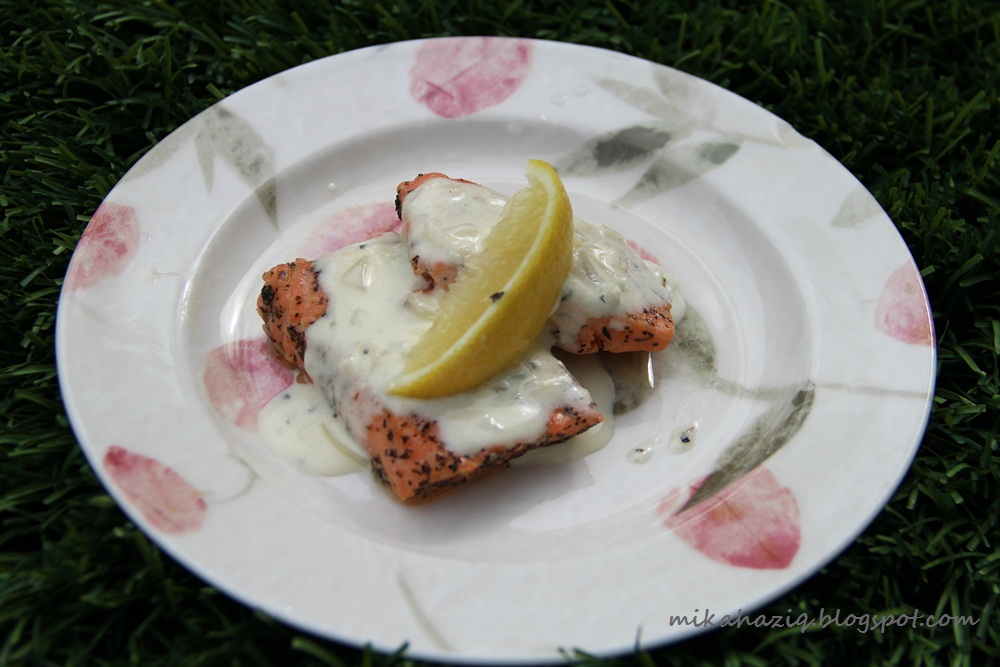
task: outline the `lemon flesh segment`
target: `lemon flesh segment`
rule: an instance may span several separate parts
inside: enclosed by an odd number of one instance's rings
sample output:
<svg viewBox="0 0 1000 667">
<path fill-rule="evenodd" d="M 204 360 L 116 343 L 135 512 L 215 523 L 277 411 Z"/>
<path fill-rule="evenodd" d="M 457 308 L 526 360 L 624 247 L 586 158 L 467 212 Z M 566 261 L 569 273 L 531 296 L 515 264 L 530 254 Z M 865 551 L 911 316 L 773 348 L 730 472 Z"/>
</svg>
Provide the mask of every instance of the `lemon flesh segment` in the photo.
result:
<svg viewBox="0 0 1000 667">
<path fill-rule="evenodd" d="M 525 174 L 530 185 L 515 194 L 508 203 L 500 220 L 487 234 L 481 252 L 470 257 L 448 292 L 442 296 L 432 325 L 418 340 L 409 352 L 404 373 L 388 390 L 393 394 L 417 398 L 432 398 L 456 394 L 476 387 L 497 373 L 515 364 L 539 334 L 556 304 L 572 263 L 573 214 L 567 193 L 558 175 L 547 162 L 530 159 Z"/>
</svg>

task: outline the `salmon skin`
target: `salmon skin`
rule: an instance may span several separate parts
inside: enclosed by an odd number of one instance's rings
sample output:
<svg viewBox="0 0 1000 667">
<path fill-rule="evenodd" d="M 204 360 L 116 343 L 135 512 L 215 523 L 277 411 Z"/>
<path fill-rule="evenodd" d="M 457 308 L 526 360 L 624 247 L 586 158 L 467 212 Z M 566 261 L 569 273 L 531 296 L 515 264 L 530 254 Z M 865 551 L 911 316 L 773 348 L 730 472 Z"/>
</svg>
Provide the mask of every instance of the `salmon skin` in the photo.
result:
<svg viewBox="0 0 1000 667">
<path fill-rule="evenodd" d="M 609 313 L 606 302 L 614 295 L 630 289 L 635 291 L 639 282 L 630 277 L 623 281 L 606 280 L 606 294 L 593 294 L 593 284 L 611 274 L 624 275 L 628 270 L 647 279 L 649 270 L 639 255 L 615 231 L 575 219 L 574 262 L 558 307 L 547 325 L 557 348 L 576 354 L 658 351 L 666 348 L 673 339 L 675 327 L 665 281 L 659 287 L 646 285 L 646 292 L 636 305 L 623 305 Z M 413 216 L 408 215 L 404 203 L 423 186 L 437 179 L 481 187 L 471 181 L 451 178 L 441 172 L 428 172 L 397 186 L 396 210 L 403 224 L 403 234 L 409 239 L 413 271 L 428 282 L 427 291 L 439 287 L 447 289 L 460 273 L 464 254 L 471 248 L 443 248 L 434 244 L 439 238 L 435 225 L 434 207 Z M 495 216 L 500 214 L 499 204 L 476 191 L 476 210 Z M 452 202 L 471 195 L 457 191 L 441 199 L 441 208 L 452 206 Z M 608 260 L 615 263 L 612 271 L 603 266 Z M 428 258 L 426 250 L 434 250 L 433 257 Z M 580 280 L 572 281 L 575 273 Z M 414 218 L 422 221 L 415 225 Z"/>
<path fill-rule="evenodd" d="M 510 461 L 533 449 L 563 442 L 602 422 L 604 418 L 585 392 L 586 400 L 568 398 L 549 414 L 544 434 L 529 441 L 501 443 L 485 447 L 472 455 L 455 454 L 443 441 L 435 417 L 418 411 L 400 412 L 386 407 L 387 399 L 359 378 L 338 395 L 324 388 L 335 414 L 343 419 L 347 430 L 369 455 L 373 472 L 402 502 L 409 503 L 428 500 L 509 466 Z M 264 285 L 257 302 L 257 310 L 263 320 L 263 328 L 275 353 L 300 372 L 300 381 L 313 381 L 305 367 L 307 338 L 305 331 L 326 314 L 331 303 L 320 284 L 315 263 L 301 258 L 292 262 L 279 265 L 263 274 Z M 405 267 L 406 253 L 400 248 L 399 256 Z"/>
</svg>

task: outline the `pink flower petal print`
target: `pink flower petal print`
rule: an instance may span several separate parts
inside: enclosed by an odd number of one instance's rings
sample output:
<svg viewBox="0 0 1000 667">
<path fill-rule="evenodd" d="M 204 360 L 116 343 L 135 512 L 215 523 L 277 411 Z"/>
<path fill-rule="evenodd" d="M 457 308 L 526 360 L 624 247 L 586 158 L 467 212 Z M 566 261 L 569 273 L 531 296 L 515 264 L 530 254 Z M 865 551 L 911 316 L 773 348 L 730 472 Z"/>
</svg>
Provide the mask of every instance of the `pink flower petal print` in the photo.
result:
<svg viewBox="0 0 1000 667">
<path fill-rule="evenodd" d="M 771 472 L 759 466 L 717 494 L 682 512 L 678 512 L 700 487 L 703 479 L 686 489 L 678 489 L 664 498 L 658 509 L 660 516 L 667 516 L 664 525 L 673 530 L 686 542 L 699 551 L 716 561 L 740 567 L 759 569 L 783 569 L 791 563 L 800 545 L 800 527 L 798 505 L 792 492 L 780 484 Z"/>
<path fill-rule="evenodd" d="M 83 233 L 74 253 L 66 278 L 66 288 L 70 291 L 87 288 L 105 279 L 119 275 L 123 272 L 139 243 L 139 227 L 135 212 L 132 207 L 105 201 L 97 210 Z"/>
<path fill-rule="evenodd" d="M 381 202 L 373 204 L 351 207 L 332 214 L 323 219 L 298 250 L 296 256 L 314 258 L 333 252 L 351 244 L 367 240 L 385 232 L 399 232 L 402 224 L 396 213 L 394 205 L 389 202 Z"/>
<path fill-rule="evenodd" d="M 932 345 L 934 340 L 933 327 L 922 287 L 922 282 L 915 266 L 911 263 L 907 262 L 895 270 L 890 276 L 883 288 L 876 305 L 875 324 L 876 329 L 900 341 L 916 345 Z"/>
<path fill-rule="evenodd" d="M 411 74 L 410 94 L 420 103 L 442 117 L 453 118 L 474 113 L 502 102 L 518 88 L 531 69 L 532 44 L 526 40 L 478 37 L 431 40 L 420 47 Z"/>
<path fill-rule="evenodd" d="M 220 414 L 241 428 L 252 431 L 256 430 L 258 415 L 262 407 L 272 398 L 294 382 L 295 372 L 280 362 L 270 350 L 268 342 L 264 338 L 254 339 L 244 339 L 225 344 L 211 350 L 207 356 L 203 382 L 210 401 Z"/>
<path fill-rule="evenodd" d="M 110 446 L 103 460 L 103 466 L 115 483 L 149 523 L 160 531 L 174 534 L 196 530 L 203 524 L 207 509 L 205 502 L 197 490 L 175 471 L 156 460 L 119 446 Z"/>
</svg>

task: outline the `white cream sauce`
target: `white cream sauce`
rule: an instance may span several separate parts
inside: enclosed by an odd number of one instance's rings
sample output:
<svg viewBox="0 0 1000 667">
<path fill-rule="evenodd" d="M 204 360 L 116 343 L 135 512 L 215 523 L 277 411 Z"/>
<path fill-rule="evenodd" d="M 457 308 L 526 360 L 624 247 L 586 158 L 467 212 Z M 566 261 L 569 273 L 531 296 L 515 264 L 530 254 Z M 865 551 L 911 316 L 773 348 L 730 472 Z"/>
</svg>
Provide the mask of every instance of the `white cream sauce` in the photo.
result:
<svg viewBox="0 0 1000 667">
<path fill-rule="evenodd" d="M 591 224 L 576 217 L 574 221 L 574 260 L 561 294 L 560 303 L 551 317 L 557 344 L 569 348 L 589 319 L 608 316 L 613 318 L 639 312 L 652 305 L 672 303 L 671 313 L 676 324 L 683 318 L 684 304 L 677 281 L 654 263 L 644 260 L 622 235 L 607 226 Z M 437 178 L 424 183 L 405 198 L 402 207 L 403 235 L 411 257 L 418 257 L 427 266 L 444 263 L 461 267 L 470 255 L 481 250 L 486 234 L 502 217 L 508 198 L 479 185 Z"/>
<path fill-rule="evenodd" d="M 658 436 L 647 440 L 626 453 L 627 460 L 632 463 L 643 464 L 649 461 L 656 450 L 665 447 L 667 451 L 673 454 L 683 454 L 691 450 L 694 446 L 698 430 L 698 423 L 685 428 L 676 429 L 666 437 Z"/>
<path fill-rule="evenodd" d="M 468 256 L 480 250 L 487 231 L 501 218 L 507 198 L 484 187 L 435 178 L 408 195 L 404 207 L 404 236 L 388 233 L 315 260 L 321 287 L 330 299 L 326 315 L 308 328 L 305 365 L 315 384 L 297 384 L 272 399 L 259 416 L 260 433 L 274 450 L 306 471 L 324 476 L 356 471 L 368 461 L 359 437 L 382 408 L 398 414 L 418 414 L 437 421 L 442 442 L 457 454 L 471 455 L 489 445 L 537 440 L 545 433 L 549 416 L 559 406 L 584 408 L 595 402 L 606 421 L 565 442 L 531 451 L 517 463 L 557 463 L 583 457 L 604 448 L 614 433 L 615 389 L 611 377 L 596 357 L 589 355 L 567 359 L 570 370 L 551 353 L 552 334 L 543 332 L 518 366 L 503 372 L 475 390 L 457 396 L 433 399 L 411 399 L 387 394 L 390 383 L 402 373 L 409 348 L 432 323 L 440 290 L 421 292 L 425 280 L 413 274 L 409 258 L 419 256 L 429 265 L 441 262 L 462 266 Z M 574 264 L 553 317 L 570 341 L 589 318 L 634 312 L 653 303 L 671 302 L 675 323 L 683 317 L 684 304 L 674 280 L 653 263 L 644 261 L 617 231 L 576 219 L 575 223 Z"/>
<path fill-rule="evenodd" d="M 261 435 L 274 451 L 301 469 L 318 475 L 331 476 L 360 471 L 368 465 L 367 454 L 342 433 L 342 426 L 336 421 L 326 400 L 312 383 L 295 383 L 269 401 L 258 415 L 258 428 Z"/>
<path fill-rule="evenodd" d="M 441 262 L 461 267 L 469 255 L 482 251 L 485 235 L 499 220 L 509 198 L 481 186 L 454 181 L 446 178 L 433 178 L 406 196 L 403 208 L 404 237 L 411 257 L 421 257 L 429 266 Z"/>
<path fill-rule="evenodd" d="M 356 472 L 368 466 L 368 454 L 348 433 L 341 422 L 334 419 L 331 407 L 316 385 L 297 383 L 273 398 L 261 411 L 258 420 L 260 434 L 273 450 L 305 472 L 325 476 L 333 476 Z M 582 458 L 603 448 L 609 443 L 614 433 L 614 385 L 608 373 L 593 355 L 566 358 L 565 366 L 594 400 L 605 421 L 564 442 L 536 449 L 511 462 L 516 465 L 563 463 Z"/>
<path fill-rule="evenodd" d="M 511 463 L 516 464 L 543 463 L 548 464 L 563 463 L 582 458 L 603 448 L 609 443 L 614 433 L 614 406 L 615 396 L 614 385 L 608 373 L 594 355 L 582 355 L 565 357 L 565 365 L 571 373 L 589 392 L 604 418 L 603 422 L 564 442 L 532 450 Z"/>
<path fill-rule="evenodd" d="M 500 373 L 476 389 L 454 396 L 430 399 L 414 399 L 387 394 L 388 386 L 403 373 L 408 350 L 432 323 L 433 308 L 424 295 L 413 292 L 423 284 L 412 272 L 407 253 L 398 235 L 389 233 L 315 260 L 321 286 L 329 298 L 327 313 L 308 328 L 305 361 L 306 370 L 333 408 L 334 416 L 356 440 L 383 408 L 400 415 L 416 414 L 437 422 L 441 441 L 455 453 L 468 456 L 492 444 L 523 442 L 539 439 L 546 431 L 550 415 L 562 405 L 585 410 L 591 403 L 591 396 L 550 352 L 551 343 L 542 334 L 518 365 Z"/>
</svg>

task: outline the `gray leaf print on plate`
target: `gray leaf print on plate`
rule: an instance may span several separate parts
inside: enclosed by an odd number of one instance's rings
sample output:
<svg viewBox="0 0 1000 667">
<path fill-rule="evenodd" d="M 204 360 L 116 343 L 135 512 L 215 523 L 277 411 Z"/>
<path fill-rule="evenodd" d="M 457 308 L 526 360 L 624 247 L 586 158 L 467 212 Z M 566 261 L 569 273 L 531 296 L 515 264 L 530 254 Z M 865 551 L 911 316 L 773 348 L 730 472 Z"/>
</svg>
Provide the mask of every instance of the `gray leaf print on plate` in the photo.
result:
<svg viewBox="0 0 1000 667">
<path fill-rule="evenodd" d="M 634 204 L 687 183 L 723 164 L 737 152 L 744 138 L 714 131 L 710 114 L 699 117 L 682 107 L 672 103 L 667 93 L 610 78 L 600 78 L 596 84 L 623 102 L 656 118 L 650 122 L 634 124 L 590 139 L 580 148 L 555 163 L 556 170 L 567 176 L 591 176 L 624 171 L 648 162 L 647 168 L 638 181 L 617 203 L 625 205 Z M 690 142 L 698 131 L 714 133 L 715 137 Z M 661 88 L 667 85 L 663 80 L 655 79 Z"/>
<path fill-rule="evenodd" d="M 681 144 L 667 147 L 660 151 L 652 163 L 634 186 L 617 201 L 623 205 L 636 204 L 656 195 L 686 184 L 695 179 L 701 177 L 725 162 L 739 151 L 739 144 L 724 140 L 701 143 Z"/>
<path fill-rule="evenodd" d="M 713 495 L 752 470 L 771 456 L 792 439 L 805 421 L 814 403 L 815 392 L 810 382 L 801 387 L 788 389 L 785 398 L 778 400 L 753 423 L 721 456 L 714 471 L 709 474 L 699 489 L 680 511 L 684 511 Z"/>
<path fill-rule="evenodd" d="M 598 85 L 630 105 L 651 115 L 665 119 L 672 119 L 676 122 L 682 118 L 687 122 L 687 114 L 670 104 L 654 91 L 619 80 L 602 78 L 596 81 Z"/>
<path fill-rule="evenodd" d="M 631 126 L 599 136 L 588 141 L 579 149 L 556 162 L 555 167 L 561 175 L 586 176 L 626 170 L 650 158 L 673 138 L 670 131 L 664 124 L 652 123 Z"/>
<path fill-rule="evenodd" d="M 212 190 L 215 158 L 219 157 L 235 171 L 246 184 L 253 188 L 272 223 L 276 224 L 276 209 L 274 175 L 276 167 L 273 150 L 247 121 L 217 104 L 203 114 L 203 118 L 195 138 L 195 144 L 201 170 L 207 189 Z"/>
<path fill-rule="evenodd" d="M 685 510 L 718 492 L 762 463 L 789 442 L 805 422 L 814 402 L 814 386 L 808 379 L 794 386 L 749 388 L 718 376 L 716 347 L 706 322 L 689 303 L 684 318 L 677 328 L 674 340 L 663 356 L 673 354 L 673 363 L 686 367 L 700 385 L 737 398 L 768 402 L 767 409 L 726 448 L 699 489 L 680 511 Z"/>
<path fill-rule="evenodd" d="M 676 326 L 675 333 L 670 349 L 707 381 L 711 381 L 717 372 L 717 355 L 715 343 L 707 324 L 700 314 L 691 305 L 687 304 L 682 322 Z"/>
</svg>

